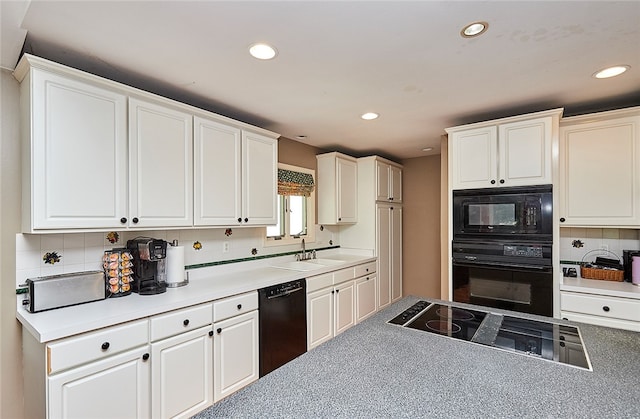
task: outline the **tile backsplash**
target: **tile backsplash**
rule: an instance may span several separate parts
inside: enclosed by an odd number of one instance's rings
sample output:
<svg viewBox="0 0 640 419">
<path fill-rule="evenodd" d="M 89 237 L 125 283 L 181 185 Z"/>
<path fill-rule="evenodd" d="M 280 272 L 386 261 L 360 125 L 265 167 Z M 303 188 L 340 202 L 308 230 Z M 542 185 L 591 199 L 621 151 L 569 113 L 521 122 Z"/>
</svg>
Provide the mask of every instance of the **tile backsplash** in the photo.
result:
<svg viewBox="0 0 640 419">
<path fill-rule="evenodd" d="M 622 250 L 640 250 L 640 230 L 630 229 L 596 228 L 560 228 L 560 261 L 581 262 L 586 255 L 585 262 L 594 261 L 596 256 L 602 256 L 613 258 L 613 255 L 599 249 L 606 248 L 621 260 L 622 258 Z M 586 254 L 593 251 L 593 253 Z"/>
<path fill-rule="evenodd" d="M 104 251 L 126 246 L 127 240 L 140 236 L 151 237 L 168 241 L 178 240 L 179 244 L 185 247 L 185 265 L 195 265 L 227 260 L 239 259 L 271 254 L 276 254 L 299 250 L 300 245 L 276 246 L 264 246 L 264 228 L 240 228 L 228 229 L 217 229 L 138 231 L 88 233 L 41 234 L 16 234 L 16 288 L 28 278 L 59 274 L 102 269 L 101 259 Z M 306 243 L 308 250 L 337 244 L 337 234 L 332 233 L 330 225 L 321 229 L 316 225 L 315 242 Z"/>
</svg>

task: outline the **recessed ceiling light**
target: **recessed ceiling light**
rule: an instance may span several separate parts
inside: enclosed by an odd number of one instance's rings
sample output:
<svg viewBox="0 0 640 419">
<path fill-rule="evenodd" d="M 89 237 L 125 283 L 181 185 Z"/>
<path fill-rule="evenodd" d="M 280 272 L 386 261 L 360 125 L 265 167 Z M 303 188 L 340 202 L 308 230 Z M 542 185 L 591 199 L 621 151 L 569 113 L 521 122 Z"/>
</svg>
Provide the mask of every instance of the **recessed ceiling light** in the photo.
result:
<svg viewBox="0 0 640 419">
<path fill-rule="evenodd" d="M 462 37 L 467 38 L 478 36 L 485 32 L 488 28 L 489 24 L 486 22 L 481 21 L 477 21 L 470 24 L 466 26 L 462 29 L 460 33 Z"/>
<path fill-rule="evenodd" d="M 258 59 L 265 60 L 269 60 L 274 58 L 278 54 L 275 48 L 267 44 L 261 43 L 257 43 L 249 46 L 249 51 L 252 56 Z"/>
<path fill-rule="evenodd" d="M 593 74 L 593 77 L 600 79 L 614 77 L 619 75 L 627 71 L 631 67 L 627 65 L 617 65 L 619 66 L 614 66 L 603 69 Z"/>
<path fill-rule="evenodd" d="M 372 112 L 368 112 L 362 115 L 361 114 L 361 118 L 365 120 L 373 120 L 379 117 L 379 114 Z"/>
<path fill-rule="evenodd" d="M 424 152 L 428 152 L 433 150 L 433 147 L 425 147 L 427 148 L 423 148 L 422 151 Z"/>
<path fill-rule="evenodd" d="M 296 138 L 302 140 L 306 139 L 308 137 L 305 135 L 297 135 Z"/>
</svg>

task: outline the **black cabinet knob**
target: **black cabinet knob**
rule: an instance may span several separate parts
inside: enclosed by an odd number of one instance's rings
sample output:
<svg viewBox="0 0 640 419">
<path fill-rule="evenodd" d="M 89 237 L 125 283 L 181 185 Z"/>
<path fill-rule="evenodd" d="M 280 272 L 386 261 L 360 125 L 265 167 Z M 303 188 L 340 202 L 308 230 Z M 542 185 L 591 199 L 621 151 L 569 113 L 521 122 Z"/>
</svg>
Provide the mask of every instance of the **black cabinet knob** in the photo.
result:
<svg viewBox="0 0 640 419">
<path fill-rule="evenodd" d="M 241 310 L 242 308 L 242 304 L 238 304 L 237 307 L 238 310 Z"/>
<path fill-rule="evenodd" d="M 338 221 L 341 221 L 341 218 L 338 218 Z"/>
<path fill-rule="evenodd" d="M 499 183 L 500 181 L 500 184 L 504 184 L 505 182 L 505 180 L 504 179 L 500 179 Z"/>
<path fill-rule="evenodd" d="M 242 222 L 242 218 L 238 218 L 237 220 L 240 224 Z"/>
<path fill-rule="evenodd" d="M 143 361 L 147 361 L 148 360 L 150 356 L 149 353 L 144 353 L 142 357 Z"/>
<path fill-rule="evenodd" d="M 132 220 L 133 223 L 136 224 L 140 221 L 139 220 L 137 217 L 134 217 Z"/>
<path fill-rule="evenodd" d="M 183 322 L 184 327 L 185 326 L 188 326 L 190 322 L 189 319 L 185 319 Z"/>
<path fill-rule="evenodd" d="M 393 197 L 389 197 L 389 200 L 393 200 L 394 198 Z"/>
<path fill-rule="evenodd" d="M 120 221 L 123 225 L 124 224 L 127 222 L 127 218 L 123 217 L 120 219 Z"/>
<path fill-rule="evenodd" d="M 561 222 L 565 222 L 567 220 L 563 217 L 562 217 L 558 220 Z"/>
<path fill-rule="evenodd" d="M 610 308 L 608 306 L 604 306 L 602 307 L 603 311 L 608 312 L 610 311 Z"/>
<path fill-rule="evenodd" d="M 247 223 L 248 222 L 248 218 L 244 218 L 244 222 Z"/>
<path fill-rule="evenodd" d="M 561 347 L 565 347 L 565 342 L 560 342 L 559 345 Z"/>
<path fill-rule="evenodd" d="M 336 293 L 339 293 L 339 290 L 336 290 Z"/>
<path fill-rule="evenodd" d="M 209 331 L 208 335 L 211 337 L 213 336 L 214 332 L 213 331 Z"/>
<path fill-rule="evenodd" d="M 223 331 L 222 330 L 221 328 L 217 328 L 216 332 L 219 334 Z"/>
<path fill-rule="evenodd" d="M 104 350 L 108 350 L 110 346 L 110 343 L 108 342 L 104 342 L 103 344 L 102 342 L 101 349 Z"/>
<path fill-rule="evenodd" d="M 490 180 L 492 181 L 489 183 L 494 184 L 497 182 L 495 180 Z"/>
</svg>

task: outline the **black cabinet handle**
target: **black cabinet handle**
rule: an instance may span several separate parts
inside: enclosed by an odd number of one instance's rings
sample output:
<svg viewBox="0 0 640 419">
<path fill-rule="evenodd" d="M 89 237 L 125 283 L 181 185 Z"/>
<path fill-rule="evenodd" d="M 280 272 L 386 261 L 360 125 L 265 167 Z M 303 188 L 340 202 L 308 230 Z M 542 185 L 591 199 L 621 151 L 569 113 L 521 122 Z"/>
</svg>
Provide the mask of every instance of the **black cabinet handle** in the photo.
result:
<svg viewBox="0 0 640 419">
<path fill-rule="evenodd" d="M 336 293 L 339 293 L 339 290 L 336 290 Z"/>
<path fill-rule="evenodd" d="M 123 225 L 124 224 L 127 222 L 127 218 L 123 217 L 120 219 L 120 221 Z"/>
<path fill-rule="evenodd" d="M 244 221 L 246 224 L 248 222 L 248 218 L 245 218 Z"/>
<path fill-rule="evenodd" d="M 147 361 L 148 360 L 150 356 L 149 353 L 144 353 L 142 357 L 143 361 Z"/>
<path fill-rule="evenodd" d="M 366 272 L 369 272 L 369 268 L 366 268 Z"/>
<path fill-rule="evenodd" d="M 134 217 L 132 220 L 133 223 L 136 224 L 140 221 L 139 220 L 137 217 Z"/>
<path fill-rule="evenodd" d="M 238 218 L 237 220 L 240 224 L 242 222 L 242 218 Z"/>
<path fill-rule="evenodd" d="M 185 326 L 188 326 L 190 322 L 189 319 L 185 319 L 183 322 L 184 327 Z"/>
<path fill-rule="evenodd" d="M 608 312 L 610 311 L 610 308 L 608 306 L 604 306 L 602 307 L 603 311 Z"/>
<path fill-rule="evenodd" d="M 237 307 L 238 310 L 241 310 L 242 308 L 242 304 L 238 304 Z"/>
<path fill-rule="evenodd" d="M 500 184 L 504 184 L 505 182 L 505 180 L 504 179 L 500 179 L 499 183 L 500 181 Z"/>
<path fill-rule="evenodd" d="M 338 218 L 338 221 L 341 221 L 341 218 Z"/>
<path fill-rule="evenodd" d="M 565 222 L 567 220 L 563 217 L 562 217 L 558 220 L 561 222 Z"/>
<path fill-rule="evenodd" d="M 223 331 L 221 330 L 223 329 L 219 328 L 215 331 L 219 334 Z"/>
<path fill-rule="evenodd" d="M 214 332 L 213 331 L 209 331 L 208 335 L 211 337 L 213 336 Z"/>
<path fill-rule="evenodd" d="M 101 349 L 105 351 L 109 349 L 110 345 L 110 343 L 108 342 L 104 342 L 103 344 L 102 342 Z"/>
<path fill-rule="evenodd" d="M 565 347 L 565 342 L 560 342 L 559 345 L 561 347 Z"/>
<path fill-rule="evenodd" d="M 332 290 L 331 293 L 333 294 L 337 291 L 334 290 Z"/>
<path fill-rule="evenodd" d="M 393 197 L 389 197 L 389 200 L 393 200 L 394 198 Z"/>
<path fill-rule="evenodd" d="M 490 180 L 492 181 L 489 183 L 494 184 L 497 182 L 495 180 Z"/>
</svg>

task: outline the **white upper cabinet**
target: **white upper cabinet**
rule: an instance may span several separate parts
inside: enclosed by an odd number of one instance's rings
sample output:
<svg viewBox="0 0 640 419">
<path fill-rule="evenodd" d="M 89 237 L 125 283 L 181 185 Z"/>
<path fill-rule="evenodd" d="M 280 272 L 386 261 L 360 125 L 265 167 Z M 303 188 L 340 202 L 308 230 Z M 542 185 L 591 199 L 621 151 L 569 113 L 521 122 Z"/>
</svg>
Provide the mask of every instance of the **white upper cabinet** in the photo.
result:
<svg viewBox="0 0 640 419">
<path fill-rule="evenodd" d="M 563 119 L 560 131 L 560 221 L 562 226 L 580 225 L 589 226 L 640 226 L 640 107 L 617 111 L 612 111 Z"/>
<path fill-rule="evenodd" d="M 381 201 L 398 202 L 402 202 L 402 168 L 398 166 L 391 164 L 381 160 L 376 160 L 375 164 L 376 170 L 376 200 Z"/>
<path fill-rule="evenodd" d="M 277 140 L 253 132 L 243 131 L 242 136 L 242 224 L 249 225 L 275 225 L 277 220 Z"/>
<path fill-rule="evenodd" d="M 34 232 L 55 229 L 100 228 L 116 228 L 121 226 L 120 218 L 127 216 L 127 129 L 126 96 L 83 80 L 69 78 L 36 68 L 26 74 L 21 86 L 21 113 L 23 137 L 23 232 Z"/>
<path fill-rule="evenodd" d="M 130 198 L 129 227 L 159 227 L 192 226 L 193 220 L 192 120 L 192 116 L 185 112 L 161 104 L 130 98 L 129 103 L 129 183 Z"/>
<path fill-rule="evenodd" d="M 340 224 L 352 224 L 357 222 L 357 192 L 358 188 L 357 169 L 357 159 L 340 153 L 333 152 L 316 156 L 318 165 L 318 180 L 317 191 L 318 213 L 318 223 L 331 225 Z"/>
<path fill-rule="evenodd" d="M 451 189 L 463 189 L 544 184 L 552 184 L 552 152 L 554 141 L 557 137 L 559 119 L 563 109 L 549 111 L 446 129 L 450 136 L 450 159 Z"/>
</svg>

